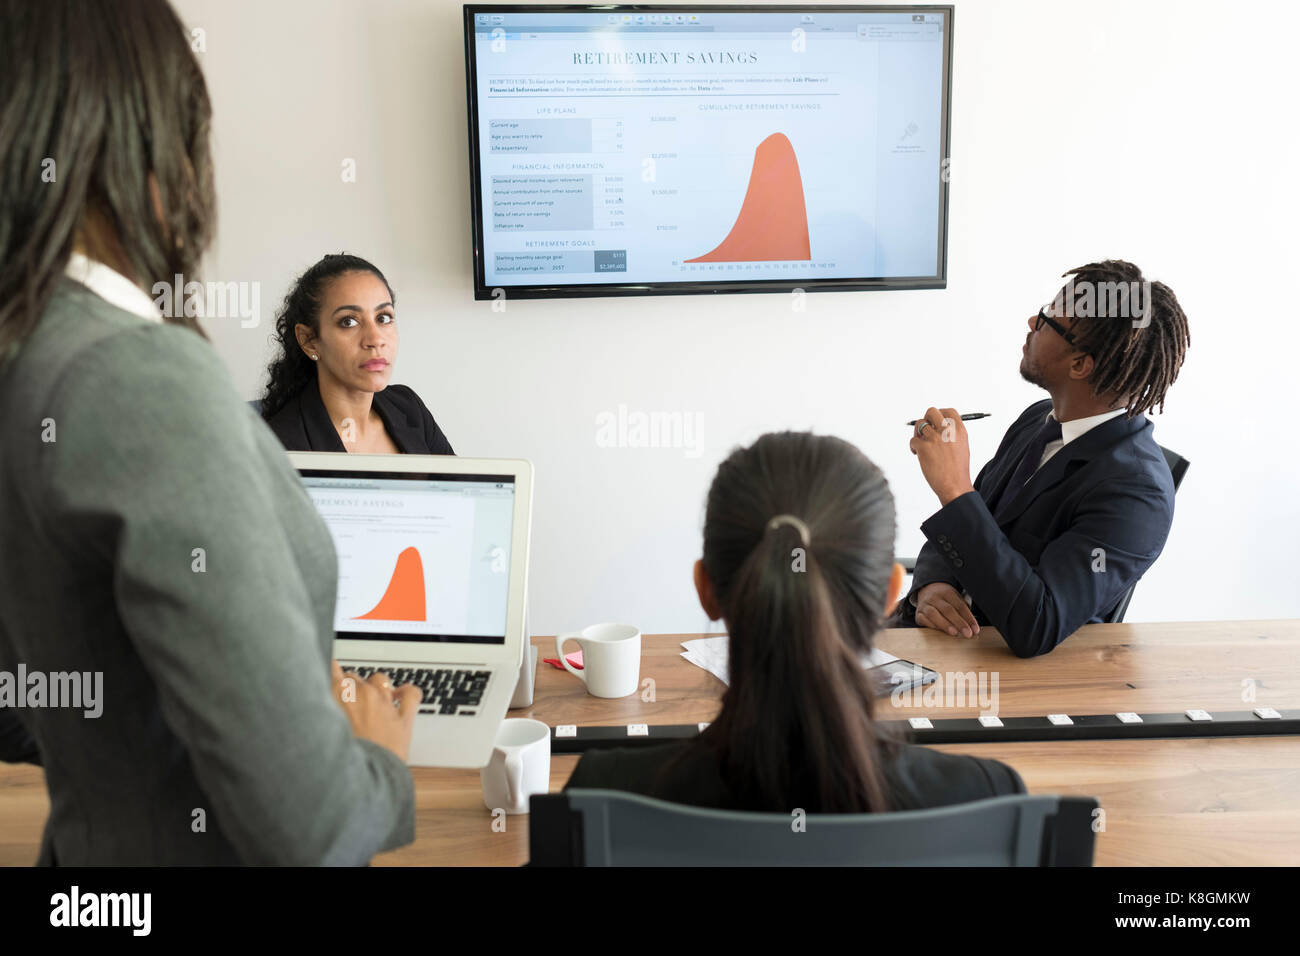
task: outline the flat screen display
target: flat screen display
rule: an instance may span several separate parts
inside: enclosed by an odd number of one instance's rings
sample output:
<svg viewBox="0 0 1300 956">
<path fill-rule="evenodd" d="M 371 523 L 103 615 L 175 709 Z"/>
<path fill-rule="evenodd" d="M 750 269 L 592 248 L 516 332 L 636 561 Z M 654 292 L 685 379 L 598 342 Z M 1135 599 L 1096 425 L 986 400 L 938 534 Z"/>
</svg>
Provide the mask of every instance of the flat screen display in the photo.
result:
<svg viewBox="0 0 1300 956">
<path fill-rule="evenodd" d="M 945 287 L 951 6 L 788 6 L 465 6 L 475 298 Z"/>
<path fill-rule="evenodd" d="M 298 474 L 329 530 L 337 553 L 339 576 L 335 614 L 336 637 L 355 640 L 420 641 L 504 644 L 506 632 L 515 484 L 511 475 L 428 475 L 409 473 L 370 474 L 311 469 Z"/>
</svg>

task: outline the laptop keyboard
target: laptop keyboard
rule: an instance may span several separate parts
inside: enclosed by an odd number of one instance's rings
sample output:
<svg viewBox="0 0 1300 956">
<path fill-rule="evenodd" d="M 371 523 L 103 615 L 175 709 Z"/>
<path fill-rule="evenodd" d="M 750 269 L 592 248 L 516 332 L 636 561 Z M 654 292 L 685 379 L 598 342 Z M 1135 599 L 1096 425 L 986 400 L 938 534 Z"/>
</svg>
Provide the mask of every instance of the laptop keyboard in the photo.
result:
<svg viewBox="0 0 1300 956">
<path fill-rule="evenodd" d="M 341 664 L 343 670 L 354 672 L 363 679 L 368 679 L 376 673 L 383 673 L 391 679 L 394 685 L 411 684 L 419 688 L 423 694 L 419 713 L 430 714 L 472 716 L 476 714 L 490 675 L 488 670 L 357 665 Z"/>
</svg>

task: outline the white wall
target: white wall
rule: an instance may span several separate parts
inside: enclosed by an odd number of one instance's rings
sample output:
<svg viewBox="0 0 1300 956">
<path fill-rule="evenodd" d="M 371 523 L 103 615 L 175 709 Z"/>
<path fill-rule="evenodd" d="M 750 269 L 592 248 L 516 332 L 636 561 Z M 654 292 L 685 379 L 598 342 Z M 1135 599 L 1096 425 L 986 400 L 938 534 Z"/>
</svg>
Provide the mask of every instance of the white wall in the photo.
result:
<svg viewBox="0 0 1300 956">
<path fill-rule="evenodd" d="M 205 69 L 214 103 L 220 224 L 206 279 L 261 282 L 263 325 L 246 331 L 233 320 L 209 322 L 212 339 L 248 398 L 260 391 L 275 305 L 293 276 L 325 252 L 347 250 L 376 261 L 397 289 L 402 344 L 395 377 L 419 391 L 461 455 L 530 457 L 537 469 L 531 604 L 534 632 L 550 633 L 608 619 L 627 620 L 652 633 L 706 630 L 690 584 L 690 565 L 699 552 L 703 499 L 715 467 L 731 448 L 775 428 L 810 428 L 854 441 L 886 470 L 899 503 L 899 554 L 914 554 L 923 540 L 917 525 L 938 507 L 908 450 L 905 422 L 932 404 L 996 413 L 971 427 L 975 467 L 991 455 L 1003 430 L 1039 393 L 1016 374 L 1026 317 L 1055 292 L 1065 269 L 1100 257 L 1128 258 L 1174 289 L 1190 318 L 1193 345 L 1155 437 L 1192 460 L 1166 552 L 1137 590 L 1128 620 L 1300 617 L 1300 462 L 1294 428 L 1297 310 L 1289 290 L 1300 248 L 1294 176 L 1297 6 L 1286 3 L 958 2 L 955 20 L 949 278 L 947 291 L 811 294 L 801 315 L 784 294 L 510 302 L 504 315 L 472 300 L 463 42 L 459 3 L 447 0 L 174 0 L 186 23 L 206 30 Z M 596 416 L 622 404 L 634 410 L 701 414 L 702 455 L 690 459 L 681 450 L 600 448 Z M 340 182 L 343 157 L 357 159 L 358 182 Z"/>
</svg>

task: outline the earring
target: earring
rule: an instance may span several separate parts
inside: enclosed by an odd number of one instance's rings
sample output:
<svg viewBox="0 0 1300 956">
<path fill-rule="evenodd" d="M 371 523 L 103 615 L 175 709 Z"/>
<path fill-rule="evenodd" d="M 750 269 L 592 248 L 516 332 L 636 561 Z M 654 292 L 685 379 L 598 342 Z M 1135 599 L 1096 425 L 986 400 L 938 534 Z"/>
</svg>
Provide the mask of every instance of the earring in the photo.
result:
<svg viewBox="0 0 1300 956">
<path fill-rule="evenodd" d="M 317 361 L 319 357 L 317 354 L 313 354 L 309 357 L 314 361 Z"/>
</svg>

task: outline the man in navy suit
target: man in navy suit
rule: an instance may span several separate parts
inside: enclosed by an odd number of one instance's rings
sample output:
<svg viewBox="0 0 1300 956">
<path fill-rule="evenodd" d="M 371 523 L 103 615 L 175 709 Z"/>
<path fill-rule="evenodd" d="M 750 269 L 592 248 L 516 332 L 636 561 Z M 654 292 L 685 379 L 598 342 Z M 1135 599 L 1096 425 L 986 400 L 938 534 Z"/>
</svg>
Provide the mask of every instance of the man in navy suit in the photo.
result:
<svg viewBox="0 0 1300 956">
<path fill-rule="evenodd" d="M 1029 657 L 1047 653 L 1082 625 L 1104 619 L 1161 553 L 1171 526 L 1174 501 L 1173 479 L 1145 412 L 1163 405 L 1166 391 L 1175 380 L 1190 340 L 1186 317 L 1169 287 L 1145 279 L 1133 264 L 1112 260 L 1075 268 L 1055 301 L 1030 319 L 1019 372 L 1026 380 L 1047 390 L 1051 397 L 1028 407 L 1006 433 L 996 453 L 971 483 L 967 432 L 956 410 L 929 408 L 909 444 L 942 508 L 920 525 L 928 540 L 918 556 L 911 592 L 899 605 L 894 625 L 934 627 L 951 635 L 975 636 L 983 623 L 995 626 L 1016 656 Z"/>
</svg>

